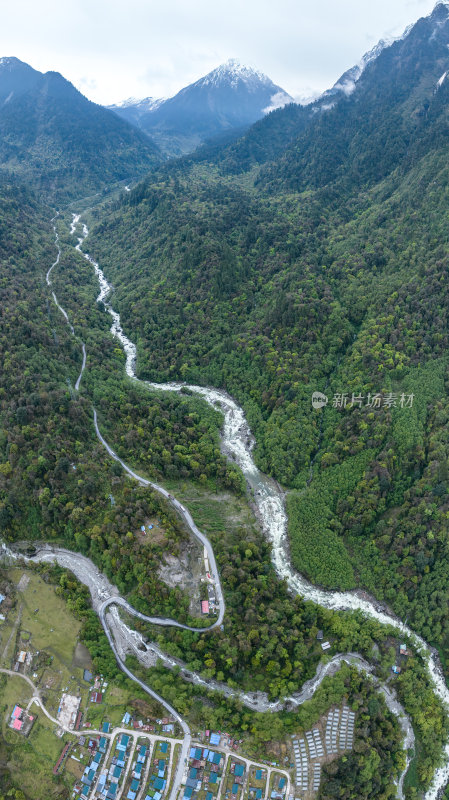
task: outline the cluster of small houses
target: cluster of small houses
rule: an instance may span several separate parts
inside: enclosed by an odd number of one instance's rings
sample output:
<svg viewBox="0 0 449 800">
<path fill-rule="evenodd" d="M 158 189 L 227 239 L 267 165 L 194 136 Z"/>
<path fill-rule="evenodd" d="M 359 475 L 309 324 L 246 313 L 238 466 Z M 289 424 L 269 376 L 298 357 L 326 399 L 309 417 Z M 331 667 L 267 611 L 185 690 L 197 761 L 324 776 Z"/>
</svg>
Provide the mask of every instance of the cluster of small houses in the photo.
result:
<svg viewBox="0 0 449 800">
<path fill-rule="evenodd" d="M 133 738 L 127 734 L 123 733 L 116 738 L 113 754 L 108 763 L 103 763 L 108 747 L 108 740 L 104 737 L 89 742 L 91 757 L 79 782 L 75 785 L 73 796 L 76 800 L 86 800 L 90 797 L 100 800 L 116 800 L 125 780 L 123 796 L 128 800 L 136 800 L 146 780 L 146 794 L 143 800 L 160 800 L 166 787 L 169 762 L 169 742 L 157 742 L 155 749 L 155 756 L 148 778 L 146 778 L 151 749 L 150 741 L 138 743 L 133 752 Z M 103 727 L 103 733 L 109 732 L 109 726 L 106 722 Z M 132 752 L 133 762 L 129 764 Z"/>
<path fill-rule="evenodd" d="M 223 755 L 208 748 L 192 747 L 190 751 L 188 776 L 186 782 L 183 796 L 183 800 L 194 800 L 202 789 L 206 792 L 206 800 L 211 800 L 217 792 L 221 781 L 224 764 L 224 757 Z"/>
<path fill-rule="evenodd" d="M 247 774 L 247 764 L 231 757 L 229 764 L 229 770 L 224 774 L 226 761 L 225 755 L 206 746 L 193 745 L 190 751 L 187 777 L 183 794 L 181 800 L 215 800 L 219 792 L 222 800 L 236 800 L 241 797 L 245 782 L 247 786 L 249 800 L 261 800 L 265 795 L 267 776 L 267 770 L 263 768 L 252 766 Z M 275 779 L 270 796 L 271 800 L 283 800 L 286 792 L 286 778 L 279 775 Z M 220 745 L 220 733 L 211 733 L 210 738 L 210 744 L 214 746 Z"/>
<path fill-rule="evenodd" d="M 86 765 L 81 780 L 75 785 L 73 794 L 77 798 L 87 798 L 91 790 L 93 784 L 97 779 L 97 774 L 108 747 L 108 740 L 104 735 L 99 739 L 93 738 L 88 741 L 88 748 L 90 756 L 89 764 Z M 109 732 L 109 724 L 104 722 L 103 729 L 104 734 Z M 80 746 L 85 744 L 84 736 L 80 740 Z"/>
</svg>

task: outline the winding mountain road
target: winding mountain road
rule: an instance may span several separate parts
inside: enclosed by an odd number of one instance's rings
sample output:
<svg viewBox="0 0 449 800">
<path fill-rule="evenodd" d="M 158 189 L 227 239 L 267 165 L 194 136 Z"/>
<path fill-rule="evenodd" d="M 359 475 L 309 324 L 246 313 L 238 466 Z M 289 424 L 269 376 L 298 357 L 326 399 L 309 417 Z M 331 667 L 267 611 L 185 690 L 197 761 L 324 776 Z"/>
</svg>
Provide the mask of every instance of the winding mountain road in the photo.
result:
<svg viewBox="0 0 449 800">
<path fill-rule="evenodd" d="M 435 693 L 440 697 L 449 713 L 449 692 L 435 653 L 423 640 L 386 608 L 356 592 L 332 592 L 319 589 L 293 570 L 288 557 L 287 538 L 287 518 L 284 505 L 284 494 L 276 482 L 259 472 L 251 455 L 254 440 L 242 410 L 234 400 L 223 391 L 205 387 L 186 385 L 189 390 L 202 396 L 209 404 L 223 413 L 222 448 L 226 455 L 241 468 L 254 497 L 263 531 L 272 545 L 273 564 L 279 577 L 286 580 L 291 591 L 327 608 L 337 610 L 359 610 L 383 625 L 393 626 L 404 636 L 409 637 L 426 662 Z M 212 547 L 208 539 L 196 526 L 188 510 L 166 490 L 136 473 L 118 456 L 99 431 L 97 415 L 94 410 L 94 425 L 99 440 L 112 458 L 119 462 L 131 478 L 163 495 L 182 518 L 194 537 L 206 548 L 219 606 L 218 619 L 207 628 L 193 628 L 170 619 L 147 616 L 133 609 L 108 580 L 86 557 L 61 548 L 41 547 L 29 561 L 55 561 L 71 570 L 90 590 L 94 608 L 98 614 L 120 669 L 147 693 L 162 704 L 177 721 L 184 734 L 183 746 L 169 800 L 176 800 L 185 769 L 191 738 L 189 726 L 173 707 L 127 668 L 119 652 L 112 631 L 119 626 L 121 635 L 144 664 L 145 652 L 153 646 L 141 640 L 141 649 L 136 644 L 136 634 L 121 622 L 116 608 L 121 607 L 129 614 L 154 624 L 204 632 L 223 624 L 225 605 L 221 583 Z M 382 683 L 373 673 L 373 667 L 357 653 L 339 654 L 325 664 L 319 664 L 314 678 L 304 684 L 300 691 L 282 701 L 272 702 L 262 693 L 243 693 L 214 681 L 207 681 L 183 667 L 186 678 L 239 699 L 250 708 L 266 711 L 274 711 L 299 705 L 312 697 L 327 674 L 333 674 L 344 662 L 350 664 L 366 675 L 383 695 L 389 709 L 397 716 L 404 735 L 403 746 L 406 751 L 414 746 L 414 736 L 411 722 L 398 700 L 393 689 Z M 126 356 L 126 372 L 131 379 L 138 381 L 135 371 L 136 361 L 136 347 L 124 333 L 119 316 L 107 299 L 113 291 L 97 262 L 80 249 L 89 231 L 78 215 L 73 215 L 71 234 L 82 224 L 82 236 L 78 237 L 76 248 L 94 267 L 100 286 L 97 302 L 101 301 L 112 318 L 111 333 L 120 341 Z M 446 761 L 444 767 L 436 770 L 432 784 L 425 796 L 425 800 L 435 800 L 449 778 L 449 742 L 445 751 Z M 150 390 L 180 391 L 186 384 L 176 383 L 160 384 L 146 383 Z M 403 782 L 410 760 L 407 752 L 407 764 L 397 784 L 397 798 L 403 800 Z M 47 273 L 47 284 L 51 286 L 50 273 L 60 260 L 59 238 L 54 224 L 58 257 Z M 86 351 L 83 343 L 83 365 L 76 387 L 77 391 L 86 363 Z M 54 295 L 54 300 L 74 332 L 67 316 Z M 19 557 L 3 544 L 4 552 L 15 558 Z M 165 655 L 168 667 L 170 659 Z"/>
</svg>

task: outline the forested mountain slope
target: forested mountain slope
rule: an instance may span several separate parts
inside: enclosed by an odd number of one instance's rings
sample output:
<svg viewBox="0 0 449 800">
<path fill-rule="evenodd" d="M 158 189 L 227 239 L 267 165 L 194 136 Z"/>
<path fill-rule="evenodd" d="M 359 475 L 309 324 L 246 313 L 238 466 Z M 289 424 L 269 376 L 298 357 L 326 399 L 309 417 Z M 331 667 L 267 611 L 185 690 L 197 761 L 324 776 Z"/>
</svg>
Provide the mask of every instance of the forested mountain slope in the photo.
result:
<svg viewBox="0 0 449 800">
<path fill-rule="evenodd" d="M 168 609 L 173 602 L 178 612 L 183 602 L 178 592 L 165 586 L 155 575 L 162 551 L 159 545 L 141 548 L 141 542 L 133 536 L 125 549 L 121 538 L 138 527 L 148 515 L 159 514 L 165 521 L 166 547 L 176 547 L 183 536 L 172 512 L 150 492 L 131 487 L 121 469 L 114 466 L 97 441 L 92 422 L 93 391 L 100 416 L 109 414 L 111 401 L 121 397 L 123 357 L 113 348 L 106 317 L 94 306 L 98 287 L 91 267 L 80 268 L 80 258 L 67 252 L 52 273 L 53 286 L 61 281 L 60 300 L 66 289 L 69 301 L 66 305 L 73 324 L 87 344 L 88 360 L 80 394 L 73 389 L 82 364 L 81 341 L 71 336 L 65 319 L 53 302 L 44 276 L 57 256 L 49 209 L 41 205 L 27 190 L 0 178 L 0 254 L 3 269 L 0 281 L 0 355 L 2 366 L 0 378 L 0 535 L 8 541 L 45 539 L 58 541 L 89 554 L 113 576 L 121 591 L 137 591 L 141 603 L 152 591 Z M 191 429 L 196 406 L 194 400 L 176 398 L 166 403 L 154 397 L 144 426 L 153 443 L 152 469 L 154 476 L 164 474 L 190 476 L 195 473 L 189 462 L 195 458 L 195 468 L 230 486 L 233 475 L 218 452 L 211 467 L 207 461 L 214 449 L 216 420 L 208 414 Z M 128 435 L 131 412 L 137 414 L 144 399 L 134 392 L 125 406 L 114 411 L 116 428 Z M 184 442 L 185 460 L 177 459 L 171 427 L 177 426 L 178 442 Z"/>
<path fill-rule="evenodd" d="M 139 344 L 138 366 L 141 376 L 156 380 L 179 379 L 225 387 L 243 403 L 256 437 L 258 463 L 289 489 L 291 552 L 297 567 L 322 584 L 346 588 L 359 583 L 383 597 L 429 639 L 447 645 L 448 630 L 444 610 L 449 598 L 445 573 L 449 506 L 447 420 L 448 340 L 447 255 L 449 182 L 446 136 L 447 83 L 436 84 L 447 62 L 448 8 L 438 7 L 430 19 L 419 21 L 406 38 L 385 49 L 364 71 L 355 91 L 306 130 L 272 166 L 235 177 L 223 175 L 223 164 L 230 150 L 225 147 L 213 163 L 186 161 L 143 183 L 114 209 L 109 208 L 97 226 L 92 246 L 109 267 L 122 317 Z M 324 409 L 313 410 L 310 399 L 314 390 L 325 391 L 331 400 Z M 333 407 L 334 395 L 347 393 L 340 407 Z M 328 159 L 332 140 L 335 146 L 335 164 Z M 269 119 L 258 124 L 259 132 L 270 129 Z M 291 120 L 292 111 L 287 108 L 277 115 Z"/>
<path fill-rule="evenodd" d="M 40 194 L 54 201 L 66 200 L 96 192 L 116 181 L 143 175 L 162 160 L 159 149 L 150 139 L 113 113 L 89 101 L 57 72 L 41 74 L 16 59 L 1 59 L 0 70 L 0 168 L 32 184 Z"/>
<path fill-rule="evenodd" d="M 237 496 L 243 492 L 240 476 L 221 454 L 218 441 L 219 415 L 198 399 L 180 395 L 167 398 L 147 391 L 125 379 L 123 354 L 110 335 L 108 317 L 95 302 L 99 287 L 92 266 L 73 251 L 73 240 L 66 234 L 68 216 L 60 227 L 63 256 L 51 274 L 52 285 L 87 349 L 87 364 L 78 393 L 73 388 L 81 367 L 81 341 L 71 335 L 65 318 L 53 303 L 44 275 L 57 256 L 48 211 L 26 190 L 2 179 L 0 183 L 1 212 L 0 219 L 1 243 L 2 273 L 0 285 L 0 536 L 8 542 L 49 540 L 89 555 L 136 607 L 153 614 L 170 615 L 181 621 L 189 619 L 190 594 L 178 587 L 170 587 L 158 574 L 167 554 L 176 558 L 190 537 L 163 498 L 130 480 L 97 441 L 92 420 L 92 404 L 97 410 L 101 427 L 130 462 L 137 461 L 145 474 L 159 481 L 194 481 L 212 496 L 210 515 L 201 524 L 212 538 L 223 578 L 227 609 L 226 629 L 209 632 L 207 640 L 215 653 L 217 668 L 224 678 L 251 685 L 257 673 L 257 685 L 275 694 L 286 692 L 288 678 L 298 682 L 312 675 L 320 655 L 315 633 L 317 627 L 339 623 L 339 617 L 317 607 L 308 608 L 299 597 L 291 596 L 275 574 L 268 545 L 246 509 L 249 519 L 243 528 L 239 515 L 226 526 L 216 523 L 215 494 L 233 491 L 233 509 L 238 509 Z M 115 671 L 114 658 L 94 624 L 85 635 L 99 670 Z M 258 645 L 258 668 L 252 663 L 253 651 L 246 645 L 255 614 L 248 612 L 242 620 L 243 604 L 261 606 L 262 639 Z M 186 658 L 196 661 L 198 670 L 207 669 L 203 657 L 198 661 L 202 640 L 196 633 L 192 642 L 185 638 Z M 160 522 L 159 536 L 143 538 L 139 528 L 150 519 Z M 360 625 L 355 619 L 344 631 L 354 647 L 359 647 Z M 273 646 L 278 650 L 279 674 L 267 669 L 273 658 Z M 371 647 L 372 639 L 364 634 L 362 647 Z"/>
<path fill-rule="evenodd" d="M 449 499 L 448 300 L 447 296 L 449 167 L 447 162 L 445 56 L 446 17 L 438 10 L 390 52 L 387 48 L 361 74 L 351 95 L 339 92 L 335 107 L 314 112 L 289 107 L 264 120 L 237 143 L 208 149 L 196 157 L 165 165 L 121 199 L 85 213 L 98 224 L 86 243 L 114 284 L 113 302 L 137 345 L 140 375 L 158 380 L 180 379 L 227 388 L 244 406 L 257 440 L 257 462 L 287 488 L 292 561 L 315 582 L 332 587 L 366 586 L 441 649 L 444 665 L 448 653 L 447 576 Z M 161 481 L 184 500 L 214 545 L 226 599 L 225 625 L 202 635 L 195 631 L 166 630 L 160 645 L 204 676 L 277 697 L 296 690 L 313 674 L 322 653 L 316 634 L 321 627 L 339 652 L 358 651 L 374 662 L 381 680 L 391 679 L 396 643 L 391 630 L 358 614 L 338 613 L 304 601 L 276 576 L 269 545 L 241 498 L 242 477 L 219 450 L 219 414 L 188 394 L 164 396 L 125 378 L 123 352 L 111 336 L 92 265 L 74 251 L 67 210 L 56 222 L 63 250 L 49 288 L 44 276 L 56 257 L 50 211 L 28 191 L 4 176 L 0 184 L 0 359 L 0 535 L 8 541 L 47 539 L 87 553 L 139 610 L 191 620 L 188 593 L 163 583 L 158 570 L 166 554 L 176 558 L 187 543 L 187 534 L 164 501 L 128 478 L 99 445 L 92 424 L 92 406 L 115 451 L 146 475 Z M 116 179 L 139 157 L 129 139 L 123 163 L 108 159 L 108 141 L 101 140 L 101 116 L 90 117 L 88 139 L 81 137 L 83 103 L 59 76 L 29 76 L 33 86 L 5 104 L 2 118 L 19 124 L 29 112 L 32 130 L 17 128 L 22 149 L 15 152 L 13 134 L 4 137 L 9 166 L 36 185 L 44 161 L 50 177 L 40 193 L 61 200 Z M 326 792 L 383 798 L 396 792 L 390 780 L 402 766 L 396 726 L 384 723 L 379 705 L 360 699 L 360 678 L 342 672 L 325 687 L 322 713 L 343 696 L 357 704 L 366 730 L 359 750 L 326 777 Z M 152 684 L 196 722 L 236 732 L 249 731 L 257 743 L 292 733 L 308 719 L 299 712 L 274 718 L 249 713 L 222 696 L 197 695 L 179 674 L 151 672 Z M 395 686 L 417 733 L 417 771 L 406 790 L 408 798 L 428 784 L 440 756 L 446 721 L 417 654 L 405 663 Z M 83 633 L 98 671 L 107 676 L 117 668 L 92 613 Z M 142 538 L 141 524 L 155 518 L 162 524 L 159 536 Z M 81 367 L 81 337 L 88 349 L 80 393 L 73 389 Z M 51 297 L 53 288 L 74 326 L 74 337 Z M 50 106 L 58 122 L 42 140 L 42 126 Z M 327 393 L 330 402 L 322 409 L 312 408 L 312 392 Z M 58 152 L 56 129 L 74 150 Z M 77 609 L 76 584 L 69 599 Z M 69 117 L 78 101 L 80 116 Z"/>
</svg>

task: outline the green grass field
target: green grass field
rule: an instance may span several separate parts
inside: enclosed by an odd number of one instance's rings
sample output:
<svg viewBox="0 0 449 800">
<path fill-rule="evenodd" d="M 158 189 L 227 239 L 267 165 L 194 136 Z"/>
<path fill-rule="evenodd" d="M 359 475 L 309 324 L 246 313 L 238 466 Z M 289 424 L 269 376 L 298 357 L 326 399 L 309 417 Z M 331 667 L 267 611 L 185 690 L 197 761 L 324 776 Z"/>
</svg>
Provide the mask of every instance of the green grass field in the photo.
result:
<svg viewBox="0 0 449 800">
<path fill-rule="evenodd" d="M 66 742 L 70 741 L 70 737 L 65 736 L 61 739 L 54 734 L 55 727 L 35 705 L 30 708 L 30 712 L 37 717 L 28 738 L 10 729 L 7 724 L 15 704 L 26 706 L 31 695 L 31 690 L 27 683 L 19 677 L 2 678 L 5 682 L 0 691 L 0 705 L 2 717 L 2 734 L 8 746 L 9 754 L 8 767 L 15 782 L 32 800 L 45 800 L 58 794 L 61 788 L 71 789 L 74 779 L 73 775 L 65 774 L 54 776 L 52 770 Z"/>
</svg>

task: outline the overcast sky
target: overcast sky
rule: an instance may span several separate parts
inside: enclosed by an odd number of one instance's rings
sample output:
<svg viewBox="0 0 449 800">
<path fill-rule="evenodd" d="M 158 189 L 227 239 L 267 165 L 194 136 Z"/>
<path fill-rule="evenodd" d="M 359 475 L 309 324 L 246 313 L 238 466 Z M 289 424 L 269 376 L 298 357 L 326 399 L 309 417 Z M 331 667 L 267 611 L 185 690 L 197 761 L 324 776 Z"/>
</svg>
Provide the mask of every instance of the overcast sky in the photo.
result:
<svg viewBox="0 0 449 800">
<path fill-rule="evenodd" d="M 264 72 L 296 98 L 326 89 L 382 37 L 399 34 L 409 24 L 432 11 L 436 0 L 311 0 L 71 0 L 13 0 L 1 3 L 0 56 L 15 56 L 42 71 L 58 70 L 90 99 L 105 104 L 117 102 L 128 97 L 169 96 L 232 57 Z"/>
</svg>

